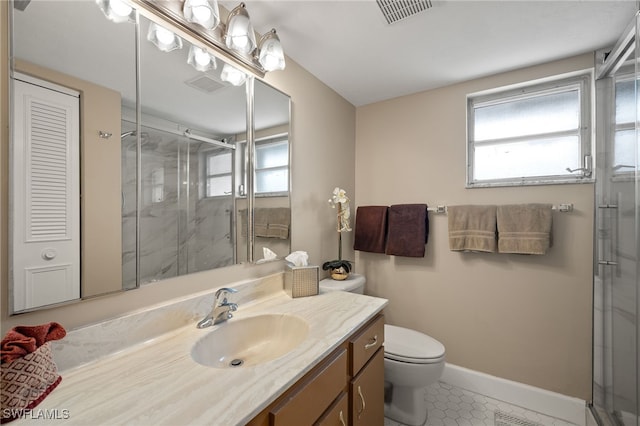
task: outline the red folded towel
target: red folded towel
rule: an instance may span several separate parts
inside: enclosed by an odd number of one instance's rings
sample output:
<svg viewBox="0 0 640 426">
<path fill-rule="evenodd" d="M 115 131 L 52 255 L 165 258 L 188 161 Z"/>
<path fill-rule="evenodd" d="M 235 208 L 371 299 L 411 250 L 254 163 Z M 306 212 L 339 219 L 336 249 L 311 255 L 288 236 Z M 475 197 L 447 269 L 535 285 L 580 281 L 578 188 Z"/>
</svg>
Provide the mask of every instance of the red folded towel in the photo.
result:
<svg viewBox="0 0 640 426">
<path fill-rule="evenodd" d="M 429 224 L 426 204 L 403 204 L 389 206 L 388 221 L 388 232 L 385 253 L 388 255 L 411 257 L 424 257 L 425 251 L 425 245 L 428 240 Z"/>
<path fill-rule="evenodd" d="M 8 332 L 0 343 L 1 365 L 22 357 L 37 350 L 41 346 L 49 341 L 62 339 L 66 334 L 65 329 L 59 324 L 55 322 L 34 326 L 19 326 L 15 327 Z"/>
<path fill-rule="evenodd" d="M 356 212 L 356 216 L 354 238 L 354 250 L 377 253 L 384 253 L 385 249 L 385 245 L 387 228 L 387 206 L 359 206 Z"/>
</svg>

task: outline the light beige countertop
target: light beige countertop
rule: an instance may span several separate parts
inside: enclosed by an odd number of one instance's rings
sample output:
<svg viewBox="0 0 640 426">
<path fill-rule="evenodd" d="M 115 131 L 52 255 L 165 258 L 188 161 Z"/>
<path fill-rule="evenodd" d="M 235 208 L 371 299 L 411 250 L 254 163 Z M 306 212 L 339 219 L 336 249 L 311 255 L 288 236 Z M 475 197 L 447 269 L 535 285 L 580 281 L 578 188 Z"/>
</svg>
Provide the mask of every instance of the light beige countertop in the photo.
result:
<svg viewBox="0 0 640 426">
<path fill-rule="evenodd" d="M 43 424 L 43 420 L 36 415 L 56 416 L 64 420 L 48 420 L 48 423 L 80 425 L 212 425 L 228 426 L 244 424 L 260 412 L 337 347 L 352 333 L 386 306 L 386 299 L 341 292 L 331 292 L 315 296 L 291 299 L 284 291 L 277 291 L 253 303 L 240 304 L 230 322 L 251 316 L 280 313 L 299 316 L 309 324 L 308 335 L 299 346 L 280 358 L 254 366 L 219 369 L 200 365 L 191 358 L 190 352 L 194 343 L 203 336 L 219 327 L 225 327 L 226 323 L 198 330 L 195 322 L 93 362 L 62 372 L 62 383 L 31 413 L 13 424 Z"/>
</svg>

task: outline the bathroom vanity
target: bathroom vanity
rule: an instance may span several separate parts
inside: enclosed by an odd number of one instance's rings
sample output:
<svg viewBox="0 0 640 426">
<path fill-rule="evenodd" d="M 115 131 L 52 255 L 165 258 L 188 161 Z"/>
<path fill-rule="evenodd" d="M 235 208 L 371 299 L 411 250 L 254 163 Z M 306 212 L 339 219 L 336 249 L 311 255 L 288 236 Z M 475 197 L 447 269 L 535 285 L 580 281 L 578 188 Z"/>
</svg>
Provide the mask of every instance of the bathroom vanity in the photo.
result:
<svg viewBox="0 0 640 426">
<path fill-rule="evenodd" d="M 383 363 L 384 319 L 383 315 L 377 315 L 357 331 L 279 398 L 251 421 L 248 426 L 256 426 L 319 425 L 361 425 L 365 426 L 382 425 L 384 417 L 384 367 Z"/>
<path fill-rule="evenodd" d="M 383 424 L 383 350 L 384 332 L 382 310 L 387 304 L 386 299 L 341 292 L 332 292 L 315 296 L 291 299 L 283 290 L 281 273 L 269 278 L 231 284 L 239 292 L 232 297 L 238 304 L 238 311 L 225 323 L 203 329 L 196 328 L 196 323 L 210 310 L 215 288 L 211 291 L 106 322 L 72 331 L 54 347 L 54 357 L 61 371 L 62 382 L 34 411 L 66 414 L 65 424 L 92 425 L 204 424 L 225 426 L 242 425 L 343 424 Z M 282 316 L 285 321 L 294 316 L 308 325 L 305 337 L 296 346 L 280 357 L 234 368 L 205 366 L 195 361 L 191 354 L 195 344 L 209 334 L 257 316 Z M 113 346 L 136 335 L 137 343 L 125 348 Z M 14 424 L 41 423 L 41 419 L 25 416 Z M 145 329 L 154 330 L 155 336 L 143 334 Z M 168 330 L 170 322 L 175 322 L 178 327 Z M 110 348 L 108 353 L 100 353 L 105 348 Z"/>
</svg>

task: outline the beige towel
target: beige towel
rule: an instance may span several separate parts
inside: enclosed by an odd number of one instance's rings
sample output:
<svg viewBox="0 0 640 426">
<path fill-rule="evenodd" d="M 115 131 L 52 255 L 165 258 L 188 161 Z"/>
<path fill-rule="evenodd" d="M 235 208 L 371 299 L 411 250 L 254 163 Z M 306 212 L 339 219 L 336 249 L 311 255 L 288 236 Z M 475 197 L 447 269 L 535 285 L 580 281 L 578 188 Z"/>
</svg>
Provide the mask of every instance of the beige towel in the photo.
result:
<svg viewBox="0 0 640 426">
<path fill-rule="evenodd" d="M 282 207 L 269 208 L 254 208 L 254 233 L 256 237 L 287 239 L 289 238 L 290 220 L 291 216 L 290 212 L 290 208 Z M 241 223 L 241 236 L 246 238 L 247 232 L 247 210 L 242 208 L 239 212 Z"/>
<path fill-rule="evenodd" d="M 533 254 L 544 255 L 551 246 L 552 204 L 520 204 L 518 205 L 505 205 L 497 207 L 498 251 L 502 253 Z"/>
<path fill-rule="evenodd" d="M 268 237 L 269 213 L 269 209 L 265 208 L 254 208 L 254 235 L 257 237 Z"/>
<path fill-rule="evenodd" d="M 449 206 L 447 209 L 449 236 L 449 246 L 451 251 L 463 251 L 496 252 L 496 205 L 460 205 L 458 206 Z"/>
<path fill-rule="evenodd" d="M 291 218 L 290 208 L 280 207 L 282 208 L 268 208 L 268 218 L 267 237 L 272 238 L 285 239 L 289 239 L 290 218 Z"/>
</svg>

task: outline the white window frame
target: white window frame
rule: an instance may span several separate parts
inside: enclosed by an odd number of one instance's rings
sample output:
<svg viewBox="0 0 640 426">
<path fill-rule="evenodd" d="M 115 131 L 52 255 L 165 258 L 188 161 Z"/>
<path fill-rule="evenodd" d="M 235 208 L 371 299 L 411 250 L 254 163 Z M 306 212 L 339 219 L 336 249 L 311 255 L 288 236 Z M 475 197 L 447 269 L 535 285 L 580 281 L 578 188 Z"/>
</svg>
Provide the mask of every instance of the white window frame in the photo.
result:
<svg viewBox="0 0 640 426">
<path fill-rule="evenodd" d="M 622 181 L 634 179 L 637 165 L 633 164 L 631 165 L 623 164 L 615 164 L 615 155 L 616 154 L 612 154 L 610 167 L 612 171 L 612 179 L 615 181 Z M 613 117 L 614 115 L 613 124 L 611 130 L 612 134 L 610 136 L 613 142 L 613 152 L 615 153 L 615 146 L 617 133 L 623 131 L 635 130 L 635 121 L 623 122 L 618 122 L 615 112 L 615 107 L 614 105 Z M 618 83 L 631 82 L 636 78 L 635 70 L 632 68 L 614 77 L 613 84 L 614 102 L 617 95 L 617 87 Z"/>
<path fill-rule="evenodd" d="M 203 176 L 204 174 L 203 198 L 207 199 L 224 198 L 233 195 L 233 187 L 234 183 L 233 174 L 233 169 L 234 157 L 233 152 L 230 153 L 228 149 L 222 148 L 208 150 L 203 152 Z M 227 176 L 231 176 L 231 182 L 228 193 L 208 196 L 208 189 L 209 179 L 214 178 L 224 177 Z M 212 173 L 209 169 L 209 158 L 222 155 L 231 153 L 230 164 L 231 168 L 229 172 L 219 173 Z"/>
<path fill-rule="evenodd" d="M 562 75 L 550 79 L 536 80 L 514 86 L 510 86 L 471 94 L 467 95 L 467 134 L 466 157 L 466 188 L 482 188 L 491 187 L 586 183 L 593 182 L 593 159 L 592 155 L 593 111 L 592 99 L 593 87 L 593 77 L 591 71 Z M 474 156 L 476 143 L 472 138 L 474 134 L 475 116 L 475 108 L 530 98 L 534 96 L 564 92 L 578 88 L 581 109 L 580 122 L 576 133 L 580 139 L 580 147 L 581 167 L 569 174 L 526 177 L 513 177 L 494 179 L 474 179 Z M 482 144 L 523 141 L 563 135 L 567 135 L 567 132 L 550 132 L 540 134 L 510 138 L 497 139 L 490 141 L 481 141 Z"/>
<path fill-rule="evenodd" d="M 256 190 L 255 195 L 261 197 L 267 197 L 284 196 L 288 195 L 290 186 L 290 147 L 287 133 L 282 135 L 276 135 L 258 139 L 255 143 L 256 144 L 256 148 L 261 145 L 271 145 L 285 142 L 288 146 L 288 150 L 289 154 L 287 160 L 287 165 L 281 166 L 260 168 L 256 167 L 258 162 L 257 157 L 255 161 L 256 166 L 255 171 L 256 176 L 260 171 L 277 170 L 286 170 L 289 177 L 287 184 L 287 188 L 285 191 L 267 192 L 257 192 L 257 176 L 256 179 Z M 256 157 L 258 156 L 256 149 Z"/>
</svg>

